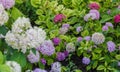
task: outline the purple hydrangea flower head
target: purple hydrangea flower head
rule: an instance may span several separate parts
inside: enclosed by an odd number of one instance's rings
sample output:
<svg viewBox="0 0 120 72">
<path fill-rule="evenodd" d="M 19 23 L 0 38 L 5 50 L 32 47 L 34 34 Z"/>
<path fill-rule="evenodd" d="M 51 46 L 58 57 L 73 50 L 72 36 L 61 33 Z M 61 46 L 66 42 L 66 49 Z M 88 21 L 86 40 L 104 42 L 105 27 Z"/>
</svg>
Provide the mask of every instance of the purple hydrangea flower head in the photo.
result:
<svg viewBox="0 0 120 72">
<path fill-rule="evenodd" d="M 58 22 L 62 22 L 63 19 L 66 18 L 65 15 L 61 14 L 57 14 L 54 18 L 54 22 L 57 23 Z"/>
<path fill-rule="evenodd" d="M 106 24 L 105 25 L 109 27 L 112 27 L 113 29 L 113 24 L 110 22 L 106 22 Z"/>
<path fill-rule="evenodd" d="M 118 62 L 118 66 L 120 66 L 120 62 Z"/>
<path fill-rule="evenodd" d="M 29 62 L 31 63 L 35 63 L 39 61 L 40 58 L 39 53 L 37 50 L 35 55 L 31 50 L 30 53 L 27 57 Z"/>
<path fill-rule="evenodd" d="M 120 5 L 119 4 L 118 9 L 120 9 Z"/>
<path fill-rule="evenodd" d="M 88 12 L 90 13 L 95 13 L 96 15 L 96 16 L 97 21 L 100 17 L 100 12 L 99 14 L 98 10 L 93 9 Z"/>
<path fill-rule="evenodd" d="M 49 72 L 61 72 L 61 66 L 60 62 L 54 62 L 51 66 L 51 71 Z"/>
<path fill-rule="evenodd" d="M 79 32 L 82 30 L 82 27 L 80 26 L 76 28 L 76 31 Z"/>
<path fill-rule="evenodd" d="M 54 45 L 53 44 L 51 40 L 47 40 L 45 41 L 40 45 L 41 46 L 36 49 L 38 50 L 44 55 L 46 55 L 51 56 L 55 51 Z"/>
<path fill-rule="evenodd" d="M 57 55 L 57 60 L 59 61 L 63 61 L 65 58 L 65 54 L 61 52 L 58 52 Z"/>
<path fill-rule="evenodd" d="M 43 58 L 41 58 L 42 65 L 43 63 L 45 65 L 46 64 L 46 60 Z"/>
<path fill-rule="evenodd" d="M 5 9 L 9 9 L 15 5 L 15 0 L 0 0 L 0 3 L 3 4 L 3 5 Z"/>
<path fill-rule="evenodd" d="M 107 42 L 108 51 L 111 52 L 115 51 L 115 46 L 116 46 L 114 42 L 110 41 Z"/>
<path fill-rule="evenodd" d="M 61 29 L 60 27 L 59 33 L 63 35 L 67 32 L 68 32 L 68 28 L 64 27 L 62 27 Z"/>
<path fill-rule="evenodd" d="M 83 38 L 82 37 L 78 37 L 77 40 L 77 42 L 81 42 Z"/>
<path fill-rule="evenodd" d="M 65 58 L 66 57 L 70 54 L 69 53 L 68 51 L 64 51 Z"/>
<path fill-rule="evenodd" d="M 87 36 L 83 38 L 87 41 L 91 40 L 91 37 L 89 36 Z"/>
<path fill-rule="evenodd" d="M 55 45 L 59 45 L 60 41 L 61 42 L 60 38 L 56 37 L 54 38 L 52 39 L 54 40 L 52 40 L 54 44 Z"/>
<path fill-rule="evenodd" d="M 37 68 L 32 72 L 46 72 L 48 71 L 38 68 Z"/>
<path fill-rule="evenodd" d="M 83 57 L 82 62 L 82 63 L 88 65 L 90 63 L 90 59 L 86 57 Z"/>
<path fill-rule="evenodd" d="M 62 27 L 65 28 L 63 27 L 68 28 L 71 26 L 68 24 L 63 24 Z"/>
<path fill-rule="evenodd" d="M 108 26 L 104 25 L 102 28 L 102 31 L 108 31 Z"/>
<path fill-rule="evenodd" d="M 108 9 L 107 14 L 110 14 L 111 12 L 111 10 L 109 10 Z"/>
<path fill-rule="evenodd" d="M 97 16 L 96 15 L 95 13 L 89 13 L 85 15 L 84 18 L 85 21 L 88 21 L 90 17 L 92 20 L 95 20 Z"/>
</svg>

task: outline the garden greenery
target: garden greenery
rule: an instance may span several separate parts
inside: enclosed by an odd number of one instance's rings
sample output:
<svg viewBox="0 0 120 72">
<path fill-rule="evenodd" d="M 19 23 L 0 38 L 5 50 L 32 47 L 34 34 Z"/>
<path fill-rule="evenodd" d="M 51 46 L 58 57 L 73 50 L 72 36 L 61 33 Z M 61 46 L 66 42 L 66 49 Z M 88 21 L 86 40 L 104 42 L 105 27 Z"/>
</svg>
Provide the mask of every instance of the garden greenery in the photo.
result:
<svg viewBox="0 0 120 72">
<path fill-rule="evenodd" d="M 120 4 L 119 0 L 95 0 L 97 1 L 91 0 L 0 0 L 0 72 L 92 72 L 119 72 L 120 70 L 120 40 L 119 42 L 120 36 Z"/>
</svg>

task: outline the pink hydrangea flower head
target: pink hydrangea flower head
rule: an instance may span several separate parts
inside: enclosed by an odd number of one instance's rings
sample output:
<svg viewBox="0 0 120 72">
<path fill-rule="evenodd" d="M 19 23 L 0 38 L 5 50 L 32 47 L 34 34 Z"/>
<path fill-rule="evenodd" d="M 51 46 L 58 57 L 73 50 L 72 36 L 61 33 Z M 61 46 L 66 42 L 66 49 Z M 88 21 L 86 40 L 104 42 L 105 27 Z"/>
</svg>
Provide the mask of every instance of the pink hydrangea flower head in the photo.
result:
<svg viewBox="0 0 120 72">
<path fill-rule="evenodd" d="M 3 5 L 5 9 L 9 9 L 13 7 L 15 4 L 15 0 L 0 0 L 0 3 L 3 4 Z"/>
<path fill-rule="evenodd" d="M 100 5 L 98 3 L 94 2 L 93 2 L 89 4 L 89 8 L 92 9 L 96 9 L 97 11 L 100 7 Z"/>
<path fill-rule="evenodd" d="M 114 21 L 115 23 L 119 23 L 120 21 L 120 14 L 119 14 L 114 17 Z"/>
<path fill-rule="evenodd" d="M 93 9 L 88 12 L 90 13 L 95 13 L 96 15 L 96 16 L 97 21 L 100 17 L 100 14 L 98 10 L 95 10 Z"/>
<path fill-rule="evenodd" d="M 53 44 L 51 40 L 47 40 L 45 41 L 40 45 L 41 46 L 36 49 L 38 50 L 44 55 L 46 55 L 51 56 L 55 51 L 54 45 Z"/>
<path fill-rule="evenodd" d="M 66 16 L 62 14 L 57 14 L 54 18 L 54 22 L 57 23 L 58 22 L 62 22 L 63 19 L 67 17 Z"/>
</svg>

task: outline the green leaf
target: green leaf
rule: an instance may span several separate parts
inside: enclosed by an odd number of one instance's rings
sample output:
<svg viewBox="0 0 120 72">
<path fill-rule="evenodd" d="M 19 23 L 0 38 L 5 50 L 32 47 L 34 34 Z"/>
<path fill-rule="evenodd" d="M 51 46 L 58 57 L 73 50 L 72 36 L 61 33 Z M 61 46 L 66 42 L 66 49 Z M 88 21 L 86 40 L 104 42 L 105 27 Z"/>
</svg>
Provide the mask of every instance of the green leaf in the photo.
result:
<svg viewBox="0 0 120 72">
<path fill-rule="evenodd" d="M 82 50 L 79 48 L 78 47 L 77 54 L 79 57 L 83 52 L 83 50 Z"/>
<path fill-rule="evenodd" d="M 71 18 L 69 23 L 72 24 L 76 23 L 78 20 L 78 18 L 77 17 L 73 17 Z"/>
<path fill-rule="evenodd" d="M 99 54 L 93 53 L 92 54 L 92 60 L 100 59 L 99 58 Z"/>
<path fill-rule="evenodd" d="M 81 34 L 84 38 L 84 36 L 88 36 L 89 35 L 89 31 L 87 30 L 83 31 Z"/>
<path fill-rule="evenodd" d="M 0 64 L 2 64 L 4 60 L 4 57 L 1 51 L 0 52 Z"/>
<path fill-rule="evenodd" d="M 67 71 L 67 68 L 64 66 L 61 67 L 61 72 L 63 72 Z"/>
<path fill-rule="evenodd" d="M 11 15 L 14 20 L 15 20 L 19 17 L 22 17 L 23 15 L 20 10 L 15 7 L 13 7 L 12 10 Z"/>
<path fill-rule="evenodd" d="M 0 26 L 0 34 L 6 35 L 6 34 L 8 31 L 6 27 L 4 26 Z"/>
<path fill-rule="evenodd" d="M 102 70 L 106 68 L 102 65 L 99 65 L 97 68 L 97 70 Z"/>
<path fill-rule="evenodd" d="M 115 58 L 118 60 L 120 60 L 120 55 L 116 55 Z"/>
<path fill-rule="evenodd" d="M 61 48 L 62 47 L 58 46 L 55 48 L 57 52 L 60 52 Z"/>
<path fill-rule="evenodd" d="M 103 50 L 99 48 L 95 48 L 94 51 L 96 53 L 101 53 L 102 51 Z"/>
<path fill-rule="evenodd" d="M 44 69 L 45 67 L 41 62 L 37 63 L 39 64 L 39 68 Z"/>
<path fill-rule="evenodd" d="M 36 50 L 37 49 L 33 48 L 31 49 L 34 54 L 36 55 Z"/>
<path fill-rule="evenodd" d="M 98 60 L 102 60 L 106 58 L 102 57 Z"/>
<path fill-rule="evenodd" d="M 60 39 L 66 40 L 68 42 L 70 40 L 68 36 L 62 35 L 60 35 Z"/>
<path fill-rule="evenodd" d="M 48 65 L 51 65 L 53 63 L 53 59 L 48 59 L 47 62 Z"/>
<path fill-rule="evenodd" d="M 76 69 L 75 72 L 83 72 L 80 70 Z"/>
<path fill-rule="evenodd" d="M 39 15 L 43 14 L 43 10 L 39 9 L 37 9 L 36 14 Z"/>
<path fill-rule="evenodd" d="M 26 58 L 24 54 L 19 52 L 14 53 L 11 57 L 11 60 L 18 62 L 21 66 L 21 67 L 25 67 L 26 63 Z"/>
<path fill-rule="evenodd" d="M 80 4 L 82 1 L 80 0 L 72 0 L 72 5 L 74 8 L 78 8 Z"/>
<path fill-rule="evenodd" d="M 4 65 L 0 65 L 0 72 L 11 72 L 10 68 L 8 67 L 10 66 Z"/>
<path fill-rule="evenodd" d="M 91 69 L 91 66 L 88 66 L 86 67 L 87 71 Z"/>
<path fill-rule="evenodd" d="M 114 17 L 112 17 L 108 15 L 103 15 L 101 21 L 100 19 L 100 23 L 104 23 L 109 20 L 113 18 Z"/>
<path fill-rule="evenodd" d="M 120 9 L 116 8 L 112 10 L 111 15 L 114 16 L 120 13 Z"/>
<path fill-rule="evenodd" d="M 31 4 L 33 7 L 37 7 L 41 4 L 41 0 L 31 0 Z"/>
<path fill-rule="evenodd" d="M 15 0 L 17 4 L 18 3 L 20 4 L 23 3 L 23 0 Z"/>
<path fill-rule="evenodd" d="M 63 4 L 67 5 L 70 4 L 71 4 L 71 0 L 62 0 Z"/>
<path fill-rule="evenodd" d="M 92 68 L 95 69 L 97 67 L 98 63 L 98 61 L 95 61 L 93 64 Z"/>
</svg>

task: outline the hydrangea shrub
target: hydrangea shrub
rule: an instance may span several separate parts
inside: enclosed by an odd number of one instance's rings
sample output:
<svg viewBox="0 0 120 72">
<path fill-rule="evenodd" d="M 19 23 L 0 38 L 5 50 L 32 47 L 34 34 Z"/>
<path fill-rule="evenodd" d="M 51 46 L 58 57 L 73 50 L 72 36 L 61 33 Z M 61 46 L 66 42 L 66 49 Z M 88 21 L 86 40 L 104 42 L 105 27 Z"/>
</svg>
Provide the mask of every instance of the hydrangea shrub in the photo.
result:
<svg viewBox="0 0 120 72">
<path fill-rule="evenodd" d="M 116 0 L 109 0 L 105 1 L 99 0 L 94 1 L 88 0 L 0 0 L 0 72 L 55 72 L 82 72 L 80 71 L 86 72 L 93 71 L 98 72 L 96 71 L 105 72 L 119 72 L 120 70 L 120 53 L 119 55 L 120 47 L 120 40 L 119 42 L 120 36 L 120 2 Z"/>
</svg>

